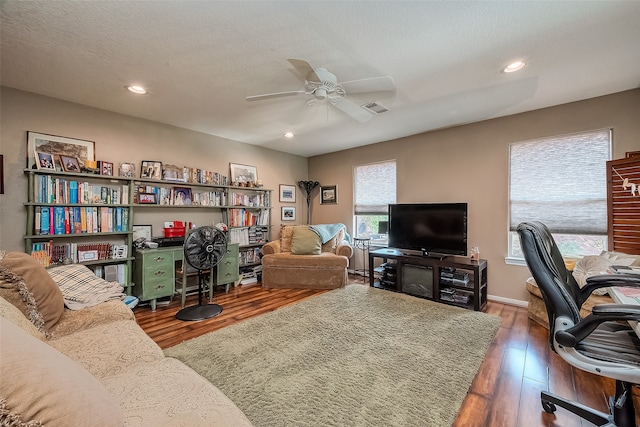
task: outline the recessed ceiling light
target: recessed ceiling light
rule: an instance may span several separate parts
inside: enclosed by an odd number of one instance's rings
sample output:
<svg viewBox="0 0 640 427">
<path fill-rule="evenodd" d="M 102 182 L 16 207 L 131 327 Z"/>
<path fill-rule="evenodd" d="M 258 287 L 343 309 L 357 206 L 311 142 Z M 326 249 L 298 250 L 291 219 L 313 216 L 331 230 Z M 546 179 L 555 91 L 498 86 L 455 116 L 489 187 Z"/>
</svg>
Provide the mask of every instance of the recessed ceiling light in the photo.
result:
<svg viewBox="0 0 640 427">
<path fill-rule="evenodd" d="M 284 137 L 287 138 L 292 138 L 294 137 L 294 133 L 290 132 L 286 132 L 285 134 L 284 132 Z"/>
<path fill-rule="evenodd" d="M 526 66 L 526 63 L 525 63 L 521 61 L 517 61 L 510 64 L 504 68 L 502 70 L 503 73 L 510 73 L 518 71 L 522 69 Z"/>
<path fill-rule="evenodd" d="M 128 90 L 133 93 L 138 94 L 147 94 L 147 92 L 145 88 L 141 86 L 137 85 L 129 85 L 124 87 Z"/>
</svg>

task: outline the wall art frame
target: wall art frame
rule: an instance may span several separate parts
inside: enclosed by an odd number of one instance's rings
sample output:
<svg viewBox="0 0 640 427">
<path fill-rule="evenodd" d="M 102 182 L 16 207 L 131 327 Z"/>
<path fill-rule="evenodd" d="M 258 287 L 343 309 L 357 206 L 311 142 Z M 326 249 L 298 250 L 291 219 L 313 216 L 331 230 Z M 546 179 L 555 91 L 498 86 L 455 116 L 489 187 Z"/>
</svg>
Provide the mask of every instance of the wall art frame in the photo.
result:
<svg viewBox="0 0 640 427">
<path fill-rule="evenodd" d="M 145 238 L 146 241 L 150 241 L 152 237 L 152 225 L 148 225 L 144 224 L 146 225 L 134 225 L 132 226 L 133 238 L 134 241 L 140 238 Z"/>
<path fill-rule="evenodd" d="M 296 187 L 293 185 L 279 184 L 279 201 L 287 203 L 296 203 Z"/>
<path fill-rule="evenodd" d="M 338 205 L 338 189 L 337 185 L 331 185 L 327 186 L 320 186 L 320 204 L 327 204 Z"/>
<path fill-rule="evenodd" d="M 295 221 L 296 217 L 295 207 L 288 206 L 285 206 L 281 207 L 281 220 L 284 221 Z"/>
<path fill-rule="evenodd" d="M 63 155 L 78 158 L 81 166 L 84 166 L 84 160 L 95 161 L 95 141 L 90 141 L 40 133 L 31 131 L 27 131 L 27 168 L 31 168 L 35 163 L 35 151 L 48 153 L 54 155 Z"/>
<path fill-rule="evenodd" d="M 239 184 L 242 185 L 250 183 L 255 183 L 257 180 L 257 167 L 255 166 L 244 165 L 235 163 L 230 163 L 230 173 L 231 183 L 235 186 Z"/>
</svg>

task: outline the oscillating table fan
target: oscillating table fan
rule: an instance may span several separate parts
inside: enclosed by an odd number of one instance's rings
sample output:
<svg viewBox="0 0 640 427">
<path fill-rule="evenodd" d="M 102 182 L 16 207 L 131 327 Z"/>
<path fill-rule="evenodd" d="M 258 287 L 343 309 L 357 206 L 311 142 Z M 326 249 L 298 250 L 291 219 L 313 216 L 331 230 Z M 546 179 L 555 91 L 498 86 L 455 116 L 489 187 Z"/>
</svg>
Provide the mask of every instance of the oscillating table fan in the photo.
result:
<svg viewBox="0 0 640 427">
<path fill-rule="evenodd" d="M 184 260 L 192 267 L 198 270 L 198 305 L 183 308 L 175 315 L 178 320 L 191 321 L 202 320 L 216 316 L 222 312 L 222 306 L 215 304 L 202 304 L 203 283 L 204 281 L 203 271 L 212 269 L 222 260 L 227 251 L 227 241 L 224 233 L 216 227 L 210 226 L 203 226 L 192 231 L 185 240 L 184 247 Z"/>
</svg>

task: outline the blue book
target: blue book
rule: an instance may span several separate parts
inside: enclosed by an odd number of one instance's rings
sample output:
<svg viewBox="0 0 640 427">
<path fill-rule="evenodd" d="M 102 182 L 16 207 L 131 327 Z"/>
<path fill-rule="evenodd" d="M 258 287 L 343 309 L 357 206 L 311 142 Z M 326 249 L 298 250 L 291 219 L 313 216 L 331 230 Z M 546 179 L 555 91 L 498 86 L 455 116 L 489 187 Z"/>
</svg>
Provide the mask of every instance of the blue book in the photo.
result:
<svg viewBox="0 0 640 427">
<path fill-rule="evenodd" d="M 78 182 L 76 181 L 69 181 L 69 202 L 73 204 L 77 204 L 78 202 Z"/>
<path fill-rule="evenodd" d="M 40 207 L 40 213 L 41 211 L 40 220 L 40 234 L 45 234 L 45 235 L 49 234 L 50 225 L 49 222 L 50 221 L 49 214 L 49 208 L 47 207 Z"/>
<path fill-rule="evenodd" d="M 65 212 L 64 207 L 56 206 L 54 209 L 54 234 L 65 234 Z"/>
<path fill-rule="evenodd" d="M 115 217 L 115 231 L 119 231 L 117 232 L 123 231 L 122 224 L 122 207 L 116 207 L 115 212 L 116 210 Z"/>
</svg>

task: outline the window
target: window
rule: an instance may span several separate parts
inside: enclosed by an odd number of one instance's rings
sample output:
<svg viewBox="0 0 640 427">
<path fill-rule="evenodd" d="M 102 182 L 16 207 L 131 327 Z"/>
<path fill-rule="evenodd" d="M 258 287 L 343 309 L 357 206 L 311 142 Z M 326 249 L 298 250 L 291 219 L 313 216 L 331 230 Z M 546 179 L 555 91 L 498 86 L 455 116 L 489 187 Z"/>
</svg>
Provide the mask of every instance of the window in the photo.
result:
<svg viewBox="0 0 640 427">
<path fill-rule="evenodd" d="M 611 157 L 611 131 L 607 129 L 514 143 L 510 145 L 510 182 L 509 205 L 510 212 L 509 257 L 523 259 L 516 230 L 519 223 L 526 221 L 541 221 L 549 227 L 563 255 L 568 256 L 581 256 L 599 253 L 607 247 L 607 231 L 606 161 Z"/>
<path fill-rule="evenodd" d="M 354 172 L 354 208 L 355 218 L 354 237 L 366 237 L 371 238 L 373 244 L 386 245 L 388 240 L 387 236 L 388 214 L 388 205 L 396 203 L 396 164 L 395 160 L 356 166 Z"/>
</svg>

